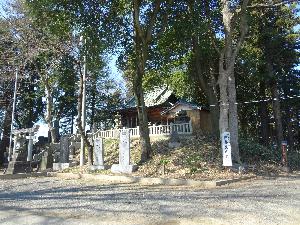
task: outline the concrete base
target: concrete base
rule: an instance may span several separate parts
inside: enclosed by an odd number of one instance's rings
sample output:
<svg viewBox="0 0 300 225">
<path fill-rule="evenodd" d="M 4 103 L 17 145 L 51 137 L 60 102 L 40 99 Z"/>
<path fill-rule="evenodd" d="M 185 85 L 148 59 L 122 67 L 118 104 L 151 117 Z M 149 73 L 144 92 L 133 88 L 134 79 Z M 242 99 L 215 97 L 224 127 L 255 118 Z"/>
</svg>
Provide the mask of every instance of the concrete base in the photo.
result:
<svg viewBox="0 0 300 225">
<path fill-rule="evenodd" d="M 109 168 L 108 166 L 104 165 L 92 165 L 91 167 L 90 165 L 90 170 L 105 170 Z"/>
<path fill-rule="evenodd" d="M 68 163 L 53 163 L 53 171 L 56 171 L 63 170 L 70 167 L 70 164 Z"/>
<path fill-rule="evenodd" d="M 136 169 L 137 171 L 137 166 L 135 165 L 127 165 L 113 164 L 111 168 L 111 172 L 114 173 L 131 173 L 135 171 Z"/>
</svg>

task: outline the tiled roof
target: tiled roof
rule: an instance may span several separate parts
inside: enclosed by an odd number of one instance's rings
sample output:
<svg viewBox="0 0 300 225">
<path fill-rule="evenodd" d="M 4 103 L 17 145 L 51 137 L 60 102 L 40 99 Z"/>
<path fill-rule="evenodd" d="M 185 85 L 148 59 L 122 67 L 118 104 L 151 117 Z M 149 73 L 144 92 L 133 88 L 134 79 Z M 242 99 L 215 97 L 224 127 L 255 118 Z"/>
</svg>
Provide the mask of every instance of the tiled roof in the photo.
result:
<svg viewBox="0 0 300 225">
<path fill-rule="evenodd" d="M 149 92 L 145 93 L 144 97 L 145 105 L 148 107 L 160 105 L 166 102 L 171 95 L 172 93 L 173 92 L 166 87 L 157 87 L 155 88 Z M 126 107 L 127 108 L 131 108 L 136 107 L 136 102 L 134 97 L 133 97 L 127 102 Z"/>
<path fill-rule="evenodd" d="M 169 112 L 173 109 L 177 107 L 179 105 L 185 105 L 189 107 L 191 108 L 189 109 L 197 109 L 201 110 L 203 108 L 201 107 L 196 104 L 186 101 L 182 99 L 181 99 L 178 101 L 172 106 L 168 108 L 162 112 L 161 111 L 161 115 L 167 114 Z"/>
</svg>

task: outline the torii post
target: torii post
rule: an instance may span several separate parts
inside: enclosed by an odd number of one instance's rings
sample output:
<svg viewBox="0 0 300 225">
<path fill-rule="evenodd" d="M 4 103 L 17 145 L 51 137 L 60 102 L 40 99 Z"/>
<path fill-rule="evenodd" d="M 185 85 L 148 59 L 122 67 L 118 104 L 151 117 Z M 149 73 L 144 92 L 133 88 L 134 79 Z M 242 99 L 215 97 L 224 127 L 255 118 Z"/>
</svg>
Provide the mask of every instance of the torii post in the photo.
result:
<svg viewBox="0 0 300 225">
<path fill-rule="evenodd" d="M 34 132 L 29 132 L 29 136 L 26 136 L 26 139 L 28 139 L 28 145 L 27 149 L 28 147 L 27 157 L 27 161 L 32 161 L 32 157 L 33 145 L 33 141 L 35 137 L 34 134 Z"/>
<path fill-rule="evenodd" d="M 36 126 L 35 126 L 32 128 L 28 129 L 29 136 L 26 136 L 26 139 L 30 140 L 28 141 L 28 145 L 27 149 L 28 147 L 27 157 L 27 161 L 32 161 L 32 155 L 33 147 L 33 143 L 34 137 L 35 139 L 34 133 L 38 131 L 39 127 L 37 124 Z"/>
<path fill-rule="evenodd" d="M 17 150 L 18 150 L 21 144 L 19 140 L 18 135 L 29 133 L 29 136 L 25 136 L 27 137 L 25 138 L 29 140 L 27 150 L 28 148 L 27 157 L 27 161 L 32 161 L 32 157 L 33 143 L 34 137 L 35 139 L 34 133 L 38 131 L 39 129 L 39 125 L 35 125 L 34 127 L 25 129 L 13 130 L 12 132 L 14 135 L 14 145 L 13 154 L 15 154 Z"/>
</svg>

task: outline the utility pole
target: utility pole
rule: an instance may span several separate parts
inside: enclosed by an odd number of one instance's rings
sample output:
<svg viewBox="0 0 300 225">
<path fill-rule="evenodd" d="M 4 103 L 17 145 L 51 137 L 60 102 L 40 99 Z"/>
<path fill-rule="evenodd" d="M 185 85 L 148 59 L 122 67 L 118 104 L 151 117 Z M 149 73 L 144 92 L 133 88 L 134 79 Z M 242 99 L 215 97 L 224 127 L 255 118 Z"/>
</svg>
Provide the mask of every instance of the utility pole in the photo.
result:
<svg viewBox="0 0 300 225">
<path fill-rule="evenodd" d="M 86 53 L 84 53 L 83 60 L 83 85 L 82 102 L 82 114 L 81 112 L 82 118 L 82 127 L 84 132 L 85 132 L 86 118 L 86 74 L 87 70 L 86 63 Z M 83 166 L 85 163 L 85 147 L 84 138 L 85 137 L 81 136 L 81 140 L 80 157 L 80 166 Z M 84 40 L 84 47 L 86 44 L 86 40 Z M 82 37 L 81 38 L 82 40 Z"/>
<path fill-rule="evenodd" d="M 12 150 L 12 141 L 13 127 L 15 111 L 16 103 L 17 88 L 18 82 L 18 69 L 16 69 L 15 76 L 15 83 L 14 90 L 13 103 L 12 116 L 11 127 L 10 136 L 9 149 L 8 158 L 9 162 L 11 160 Z"/>
</svg>

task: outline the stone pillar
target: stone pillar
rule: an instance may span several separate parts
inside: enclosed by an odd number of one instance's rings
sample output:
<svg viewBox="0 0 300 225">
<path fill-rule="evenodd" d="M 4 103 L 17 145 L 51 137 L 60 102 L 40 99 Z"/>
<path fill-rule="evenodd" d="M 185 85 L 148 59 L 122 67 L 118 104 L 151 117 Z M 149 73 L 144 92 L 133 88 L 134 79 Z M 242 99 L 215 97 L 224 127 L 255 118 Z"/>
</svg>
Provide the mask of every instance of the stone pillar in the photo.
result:
<svg viewBox="0 0 300 225">
<path fill-rule="evenodd" d="M 170 137 L 168 145 L 169 148 L 177 148 L 181 146 L 180 140 L 177 130 L 172 128 L 171 131 Z M 172 123 L 171 127 L 173 125 Z"/>
<path fill-rule="evenodd" d="M 101 170 L 106 169 L 106 166 L 104 164 L 104 151 L 103 138 L 96 138 L 94 141 L 94 160 L 93 165 L 89 168 L 92 170 Z"/>
<path fill-rule="evenodd" d="M 20 142 L 20 134 L 16 133 L 15 135 L 14 133 L 14 141 L 13 154 L 17 153 L 17 151 L 20 147 L 21 143 Z"/>
<path fill-rule="evenodd" d="M 138 168 L 134 165 L 131 165 L 130 162 L 130 136 L 129 129 L 124 129 L 120 131 L 120 135 L 119 152 L 119 164 L 116 164 L 112 165 L 111 171 L 114 173 L 131 173 Z"/>
<path fill-rule="evenodd" d="M 60 148 L 60 163 L 69 163 L 69 137 L 67 136 L 63 136 L 61 137 Z"/>
<path fill-rule="evenodd" d="M 47 169 L 48 157 L 48 152 L 46 152 L 42 155 L 40 165 L 40 171 L 45 171 Z"/>
<path fill-rule="evenodd" d="M 30 132 L 28 137 L 27 135 L 26 138 L 27 140 L 28 138 L 28 148 L 27 157 L 27 161 L 30 162 L 32 161 L 32 157 L 33 145 L 33 141 L 35 137 L 33 132 Z"/>
<path fill-rule="evenodd" d="M 70 164 L 69 163 L 69 136 L 65 135 L 66 136 L 62 136 L 60 141 L 60 145 L 59 162 L 57 163 L 53 163 L 53 169 L 54 171 L 58 170 L 62 170 L 68 168 L 69 168 Z"/>
</svg>

